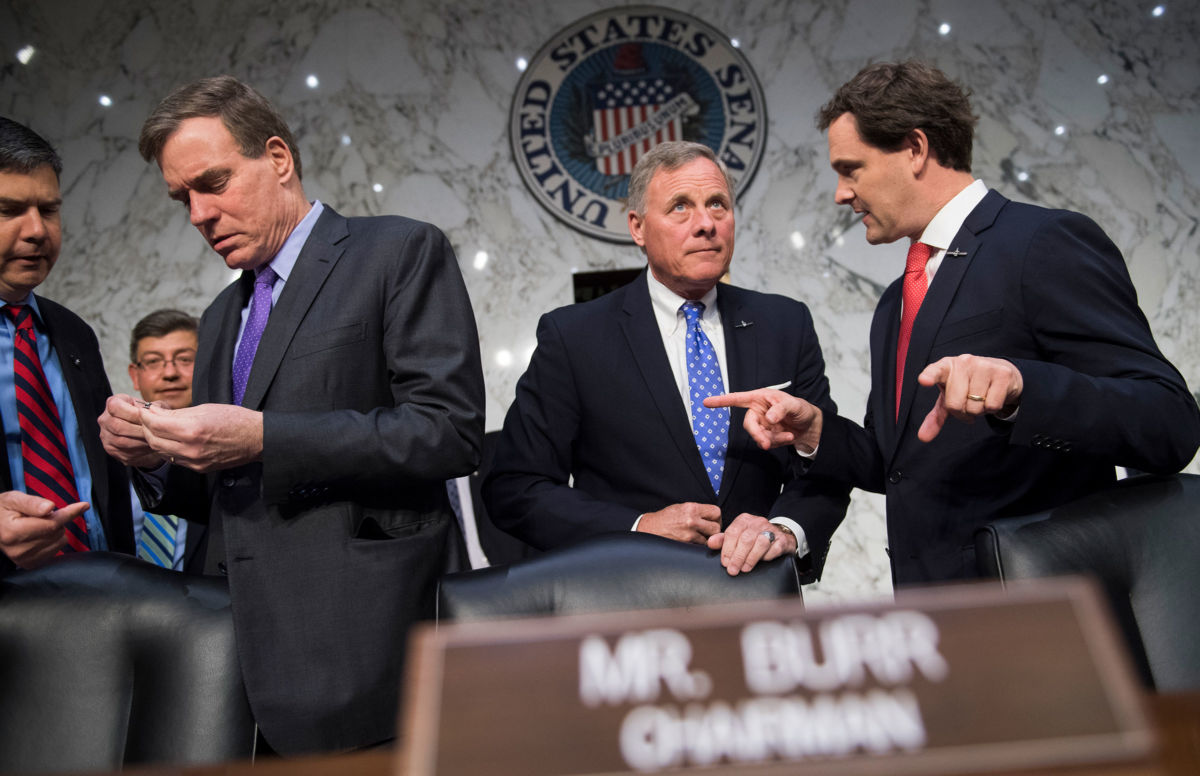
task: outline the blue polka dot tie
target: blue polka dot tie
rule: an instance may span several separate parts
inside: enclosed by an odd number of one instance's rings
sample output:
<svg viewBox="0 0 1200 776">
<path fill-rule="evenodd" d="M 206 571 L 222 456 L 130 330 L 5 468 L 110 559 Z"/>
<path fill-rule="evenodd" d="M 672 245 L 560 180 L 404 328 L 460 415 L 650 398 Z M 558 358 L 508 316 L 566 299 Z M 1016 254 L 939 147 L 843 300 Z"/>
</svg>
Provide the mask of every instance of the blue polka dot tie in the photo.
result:
<svg viewBox="0 0 1200 776">
<path fill-rule="evenodd" d="M 693 433 L 706 470 L 714 491 L 719 493 L 728 441 L 730 413 L 728 408 L 707 408 L 703 403 L 704 398 L 725 393 L 720 367 L 712 344 L 701 328 L 700 321 L 705 305 L 699 302 L 688 301 L 681 306 L 687 325 L 686 354 Z"/>
</svg>

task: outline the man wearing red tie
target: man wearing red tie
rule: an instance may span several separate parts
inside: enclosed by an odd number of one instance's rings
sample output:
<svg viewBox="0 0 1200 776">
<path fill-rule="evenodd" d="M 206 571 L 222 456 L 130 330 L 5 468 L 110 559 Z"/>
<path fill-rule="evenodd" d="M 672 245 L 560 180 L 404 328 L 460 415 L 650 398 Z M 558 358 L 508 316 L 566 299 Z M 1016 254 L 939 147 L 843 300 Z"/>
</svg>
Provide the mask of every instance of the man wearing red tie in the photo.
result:
<svg viewBox="0 0 1200 776">
<path fill-rule="evenodd" d="M 36 568 L 59 555 L 96 550 L 133 552 L 133 540 L 126 470 L 102 451 L 97 421 L 110 391 L 93 330 L 69 310 L 32 293 L 54 267 L 61 245 L 59 157 L 45 139 L 18 123 L 0 116 L 0 301 L 0 417 L 4 430 L 7 465 L 0 472 L 0 575 L 16 568 Z"/>
<path fill-rule="evenodd" d="M 899 585 L 975 577 L 974 530 L 994 519 L 1052 508 L 1112 484 L 1118 464 L 1156 473 L 1176 472 L 1190 461 L 1200 443 L 1200 412 L 1183 379 L 1156 346 L 1119 250 L 1093 221 L 1080 214 L 1012 202 L 974 178 L 970 170 L 975 118 L 964 90 L 938 70 L 916 62 L 870 65 L 843 86 L 820 113 L 819 127 L 828 131 L 830 161 L 838 180 L 835 199 L 861 215 L 869 243 L 909 242 L 906 272 L 881 296 L 870 330 L 872 381 L 864 427 L 794 397 L 767 389 L 708 400 L 712 406 L 747 406 L 746 428 L 762 447 L 793 445 L 804 458 L 805 478 L 837 481 L 886 495 L 889 548 L 894 582 Z"/>
</svg>

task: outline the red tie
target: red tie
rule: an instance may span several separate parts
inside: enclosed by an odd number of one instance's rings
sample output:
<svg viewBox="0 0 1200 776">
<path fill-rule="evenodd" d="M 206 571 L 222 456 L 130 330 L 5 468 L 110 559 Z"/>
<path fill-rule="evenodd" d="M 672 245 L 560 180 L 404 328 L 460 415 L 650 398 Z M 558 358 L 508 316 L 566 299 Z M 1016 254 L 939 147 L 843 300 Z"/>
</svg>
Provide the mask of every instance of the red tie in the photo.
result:
<svg viewBox="0 0 1200 776">
<path fill-rule="evenodd" d="M 896 418 L 898 419 L 905 364 L 914 321 L 927 290 L 928 284 L 925 268 L 932 252 L 931 246 L 918 242 L 913 242 L 908 252 L 903 283 L 903 306 L 897 351 L 895 392 L 896 402 Z"/>
<path fill-rule="evenodd" d="M 80 501 L 58 411 L 46 380 L 38 354 L 32 313 L 27 305 L 7 305 L 4 310 L 15 323 L 14 352 L 14 384 L 16 392 L 19 425 L 21 430 L 24 477 L 27 492 L 50 500 L 58 508 Z M 82 514 L 66 526 L 67 545 L 62 552 L 84 552 L 89 550 L 86 522 Z"/>
</svg>

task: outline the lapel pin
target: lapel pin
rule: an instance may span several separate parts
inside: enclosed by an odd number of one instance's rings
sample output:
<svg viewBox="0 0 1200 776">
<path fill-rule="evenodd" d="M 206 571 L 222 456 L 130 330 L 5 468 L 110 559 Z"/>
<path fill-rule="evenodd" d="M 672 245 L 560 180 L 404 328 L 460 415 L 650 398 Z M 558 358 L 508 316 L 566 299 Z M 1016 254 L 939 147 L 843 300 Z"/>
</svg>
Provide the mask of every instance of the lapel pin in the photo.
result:
<svg viewBox="0 0 1200 776">
<path fill-rule="evenodd" d="M 747 328 L 753 325 L 752 321 L 748 322 L 743 320 L 738 321 L 740 322 L 734 324 L 734 328 Z"/>
<path fill-rule="evenodd" d="M 967 252 L 962 251 L 955 249 L 953 250 L 948 250 L 946 253 L 947 256 L 954 257 L 962 257 L 968 255 Z"/>
</svg>

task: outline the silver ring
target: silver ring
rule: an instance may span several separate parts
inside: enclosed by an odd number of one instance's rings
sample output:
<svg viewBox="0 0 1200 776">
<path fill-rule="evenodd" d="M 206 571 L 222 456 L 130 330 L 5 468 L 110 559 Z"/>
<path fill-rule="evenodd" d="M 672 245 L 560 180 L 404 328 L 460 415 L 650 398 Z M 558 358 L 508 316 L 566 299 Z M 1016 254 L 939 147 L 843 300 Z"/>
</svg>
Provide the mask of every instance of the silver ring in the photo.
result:
<svg viewBox="0 0 1200 776">
<path fill-rule="evenodd" d="M 973 401 L 984 402 L 986 397 L 968 393 L 966 396 L 967 399 Z"/>
<path fill-rule="evenodd" d="M 772 531 L 768 530 L 764 530 L 760 532 L 760 536 L 765 536 L 770 544 L 773 544 L 776 539 L 776 534 Z"/>
</svg>

